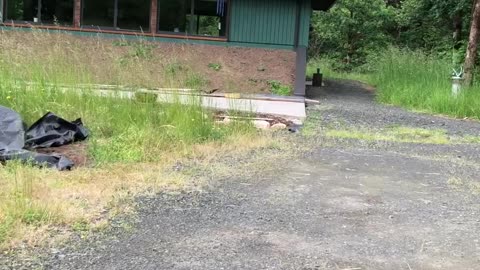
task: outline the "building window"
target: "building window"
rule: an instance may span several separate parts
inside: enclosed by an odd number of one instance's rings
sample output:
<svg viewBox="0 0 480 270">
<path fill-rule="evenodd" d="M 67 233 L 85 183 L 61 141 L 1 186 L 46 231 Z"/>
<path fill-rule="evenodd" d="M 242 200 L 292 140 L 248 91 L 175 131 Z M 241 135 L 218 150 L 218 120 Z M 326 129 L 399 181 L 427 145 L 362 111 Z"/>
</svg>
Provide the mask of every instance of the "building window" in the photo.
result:
<svg viewBox="0 0 480 270">
<path fill-rule="evenodd" d="M 82 24 L 94 27 L 114 27 L 114 1 L 108 1 L 88 0 L 84 0 L 82 6 L 82 11 L 83 17 Z"/>
<path fill-rule="evenodd" d="M 6 7 L 4 17 L 5 20 L 20 21 L 46 24 L 61 25 L 73 25 L 73 0 L 6 0 L 5 5 Z"/>
<path fill-rule="evenodd" d="M 4 5 L 3 0 L 0 0 L 0 23 L 3 22 L 3 9 Z"/>
<path fill-rule="evenodd" d="M 111 0 L 107 1 L 89 0 L 83 0 L 82 11 L 83 16 L 82 25 L 88 27 L 111 28 L 121 30 L 148 31 L 149 27 L 150 13 L 150 0 Z"/>
<path fill-rule="evenodd" d="M 159 8 L 158 17 L 158 30 L 161 32 L 166 32 L 181 33 L 189 35 L 210 36 L 226 36 L 227 6 L 228 2 L 225 0 L 178 0 L 174 1 L 170 0 L 159 0 L 158 4 Z"/>
</svg>

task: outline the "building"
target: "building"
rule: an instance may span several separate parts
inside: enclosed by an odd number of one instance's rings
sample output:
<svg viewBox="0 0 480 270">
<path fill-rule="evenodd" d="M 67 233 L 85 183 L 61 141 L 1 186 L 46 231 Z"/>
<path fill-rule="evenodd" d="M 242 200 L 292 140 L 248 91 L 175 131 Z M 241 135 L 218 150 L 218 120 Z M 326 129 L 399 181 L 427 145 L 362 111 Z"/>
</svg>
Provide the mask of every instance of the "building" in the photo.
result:
<svg viewBox="0 0 480 270">
<path fill-rule="evenodd" d="M 296 52 L 295 95 L 305 95 L 306 52 L 308 44 L 310 18 L 313 10 L 326 10 L 331 7 L 335 0 L 108 0 L 0 0 L 0 22 L 5 27 L 32 27 L 75 32 L 129 35 L 152 37 L 170 41 L 182 40 L 194 43 L 202 43 L 231 46 L 241 46 L 290 50 Z"/>
</svg>

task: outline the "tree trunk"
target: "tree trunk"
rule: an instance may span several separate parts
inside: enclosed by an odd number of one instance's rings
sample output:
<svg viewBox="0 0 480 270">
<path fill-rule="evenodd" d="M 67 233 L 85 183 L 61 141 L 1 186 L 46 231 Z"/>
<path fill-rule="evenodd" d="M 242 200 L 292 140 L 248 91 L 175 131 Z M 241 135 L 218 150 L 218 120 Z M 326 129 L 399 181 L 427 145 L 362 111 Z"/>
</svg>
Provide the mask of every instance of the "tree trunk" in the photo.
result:
<svg viewBox="0 0 480 270">
<path fill-rule="evenodd" d="M 464 81 L 466 85 L 471 85 L 473 82 L 473 73 L 477 56 L 478 48 L 478 42 L 480 35 L 480 0 L 475 0 L 475 3 L 473 13 L 471 26 L 468 46 L 464 66 Z"/>
</svg>

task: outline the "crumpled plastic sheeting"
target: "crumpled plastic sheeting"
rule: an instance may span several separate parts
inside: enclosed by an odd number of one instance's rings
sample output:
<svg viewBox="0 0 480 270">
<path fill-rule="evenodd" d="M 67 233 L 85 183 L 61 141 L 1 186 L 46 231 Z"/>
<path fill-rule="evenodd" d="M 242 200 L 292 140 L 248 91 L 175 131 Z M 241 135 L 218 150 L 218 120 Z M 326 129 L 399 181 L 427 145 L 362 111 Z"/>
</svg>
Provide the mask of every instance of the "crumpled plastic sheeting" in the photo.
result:
<svg viewBox="0 0 480 270">
<path fill-rule="evenodd" d="M 26 132 L 26 136 L 25 144 L 26 148 L 31 149 L 55 147 L 70 144 L 76 141 L 84 141 L 88 136 L 88 131 L 83 125 L 83 124 L 80 118 L 72 122 L 69 122 L 49 112 L 30 127 Z"/>
<path fill-rule="evenodd" d="M 19 114 L 12 110 L 0 105 L 0 162 L 5 162 L 13 160 L 17 160 L 37 166 L 42 167 L 55 168 L 59 170 L 71 170 L 75 164 L 67 158 L 63 156 L 56 154 L 47 155 L 33 152 L 25 149 L 34 149 L 52 147 L 56 147 L 84 140 L 89 136 L 88 131 L 83 125 L 80 119 L 73 122 L 69 122 L 57 116 L 52 113 L 48 113 L 35 123 L 25 132 L 24 124 Z"/>
<path fill-rule="evenodd" d="M 0 106 L 0 151 L 7 151 L 17 149 L 22 149 L 24 146 L 24 130 L 23 123 L 20 116 L 15 112 L 7 108 Z"/>
</svg>

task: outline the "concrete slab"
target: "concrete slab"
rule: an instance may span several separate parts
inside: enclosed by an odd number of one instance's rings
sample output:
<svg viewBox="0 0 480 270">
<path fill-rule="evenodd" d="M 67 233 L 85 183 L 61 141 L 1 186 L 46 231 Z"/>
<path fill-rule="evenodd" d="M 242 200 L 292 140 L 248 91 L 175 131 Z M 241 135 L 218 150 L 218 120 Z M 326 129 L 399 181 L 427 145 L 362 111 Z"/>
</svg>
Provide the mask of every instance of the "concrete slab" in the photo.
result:
<svg viewBox="0 0 480 270">
<path fill-rule="evenodd" d="M 247 112 L 280 116 L 290 119 L 295 119 L 304 120 L 306 116 L 305 102 L 304 98 L 296 97 L 278 97 L 271 95 L 248 95 L 244 96 L 237 94 L 213 95 L 208 95 L 188 93 L 183 92 L 177 93 L 147 90 L 133 91 L 98 90 L 98 93 L 103 96 L 112 96 L 122 98 L 134 99 L 137 92 L 155 94 L 158 102 L 166 102 L 168 103 L 179 102 L 183 104 L 201 104 L 203 107 L 217 110 L 228 111 L 230 110 L 235 111 Z"/>
<path fill-rule="evenodd" d="M 297 96 L 277 96 L 270 94 L 249 94 L 233 93 L 207 94 L 196 92 L 191 89 L 174 89 L 168 88 L 146 89 L 135 89 L 124 86 L 110 85 L 101 85 L 91 84 L 89 85 L 74 85 L 51 86 L 62 91 L 90 91 L 100 96 L 104 96 L 128 99 L 134 99 L 138 93 L 142 93 L 151 95 L 159 102 L 166 102 L 168 103 L 179 102 L 183 104 L 200 104 L 204 107 L 224 111 L 237 111 L 261 114 L 266 114 L 284 117 L 291 120 L 304 120 L 306 117 L 305 98 Z M 32 83 L 27 83 L 27 89 L 35 90 L 37 85 Z"/>
</svg>

